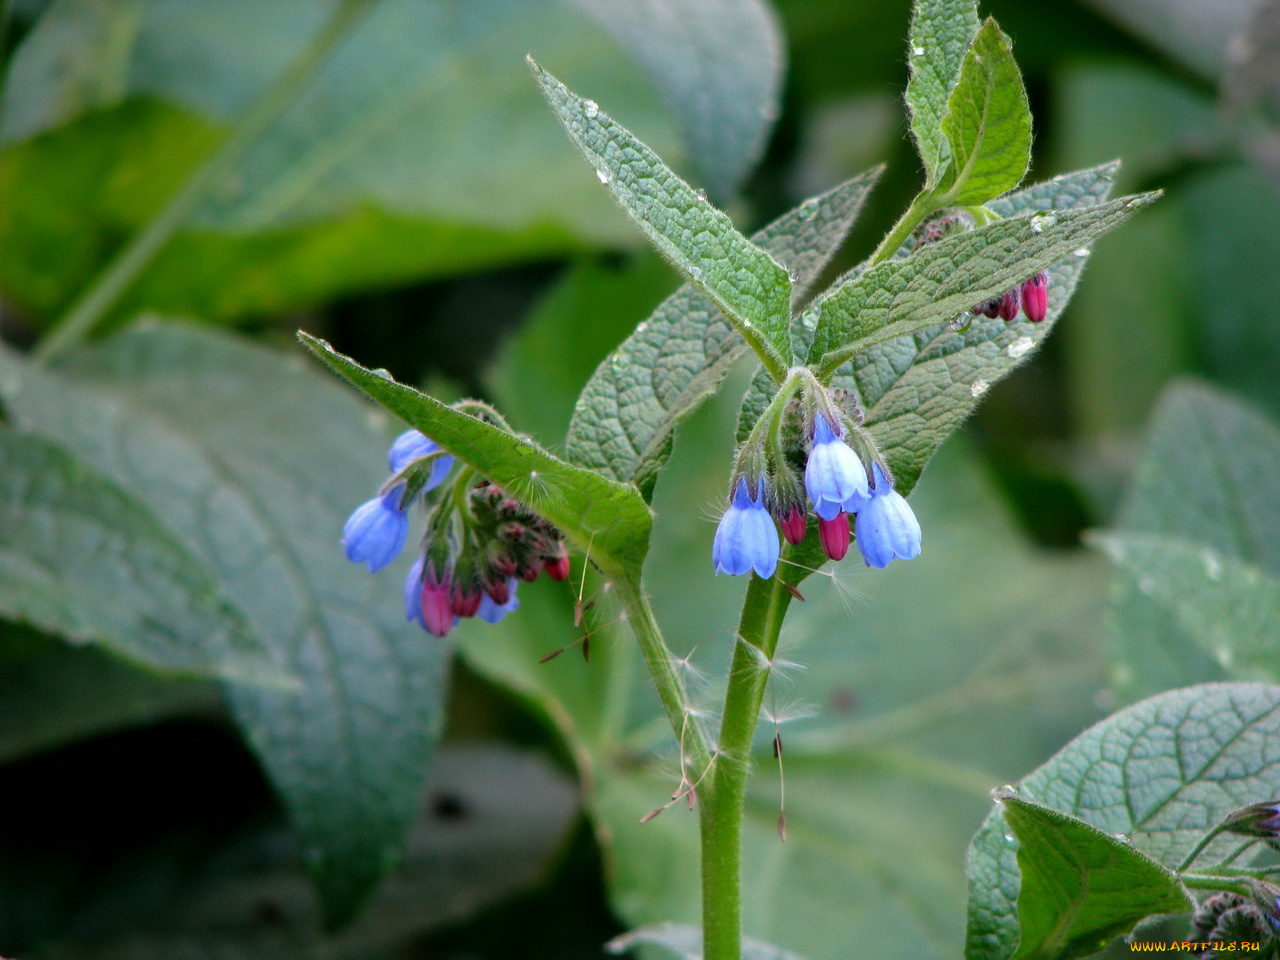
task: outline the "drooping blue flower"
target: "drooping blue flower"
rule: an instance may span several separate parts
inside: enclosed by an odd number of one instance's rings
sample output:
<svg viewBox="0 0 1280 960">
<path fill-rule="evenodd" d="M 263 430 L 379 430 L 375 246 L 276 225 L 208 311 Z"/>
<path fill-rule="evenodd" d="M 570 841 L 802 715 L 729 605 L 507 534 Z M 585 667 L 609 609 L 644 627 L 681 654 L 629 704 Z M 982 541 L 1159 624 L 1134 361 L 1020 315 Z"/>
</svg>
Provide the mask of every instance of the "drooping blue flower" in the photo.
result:
<svg viewBox="0 0 1280 960">
<path fill-rule="evenodd" d="M 516 595 L 517 580 L 514 576 L 508 579 L 509 598 L 505 604 L 497 604 L 486 592 L 482 597 L 479 608 L 476 615 L 481 619 L 491 624 L 499 622 L 508 614 L 519 608 L 519 602 Z"/>
<path fill-rule="evenodd" d="M 375 572 L 392 563 L 407 539 L 409 520 L 407 513 L 400 508 L 401 488 L 397 487 L 386 494 L 363 503 L 350 515 L 343 528 L 343 542 L 347 558 L 353 562 L 365 564 L 370 572 Z"/>
<path fill-rule="evenodd" d="M 906 499 L 896 492 L 877 464 L 873 468 L 875 484 L 870 500 L 858 511 L 855 526 L 856 541 L 868 566 L 883 569 L 896 558 L 911 559 L 917 556 L 921 549 L 921 527 Z"/>
<path fill-rule="evenodd" d="M 753 500 L 750 496 L 746 479 L 740 477 L 731 505 L 721 518 L 713 543 L 713 561 L 717 572 L 739 576 L 753 569 L 762 578 L 771 577 L 775 572 L 780 553 L 778 531 L 770 514 L 761 501 L 763 497 Z"/>
<path fill-rule="evenodd" d="M 415 623 L 425 630 L 426 626 L 423 616 L 422 600 L 424 557 L 420 555 L 413 564 L 406 579 L 404 590 L 404 597 L 406 620 L 411 623 Z"/>
<path fill-rule="evenodd" d="M 398 436 L 389 451 L 388 459 L 392 474 L 397 473 L 414 460 L 428 455 L 440 449 L 437 444 L 418 430 L 410 429 Z M 453 456 L 445 455 L 433 460 L 430 478 L 424 488 L 424 492 L 429 491 L 443 482 L 452 468 L 454 461 Z"/>
<path fill-rule="evenodd" d="M 805 486 L 818 517 L 830 521 L 840 512 L 857 513 L 869 497 L 866 472 L 855 452 L 837 436 L 824 415 L 820 414 L 815 419 L 814 434 L 805 470 Z"/>
</svg>

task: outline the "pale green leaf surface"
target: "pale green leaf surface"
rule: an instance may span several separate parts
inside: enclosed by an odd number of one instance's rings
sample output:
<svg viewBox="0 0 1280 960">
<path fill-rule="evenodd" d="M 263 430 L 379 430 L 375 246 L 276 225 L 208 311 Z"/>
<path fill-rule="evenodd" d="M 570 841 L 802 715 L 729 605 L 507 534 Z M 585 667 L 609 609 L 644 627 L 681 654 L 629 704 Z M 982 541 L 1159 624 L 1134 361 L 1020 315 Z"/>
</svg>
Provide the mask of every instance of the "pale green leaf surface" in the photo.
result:
<svg viewBox="0 0 1280 960">
<path fill-rule="evenodd" d="M 1101 203 L 1085 208 L 1013 217 L 951 236 L 925 247 L 909 257 L 889 260 L 876 266 L 827 296 L 819 306 L 814 344 L 809 353 L 810 361 L 830 367 L 855 352 L 952 318 L 1063 259 L 1120 224 L 1140 208 L 1157 199 L 1158 193 L 1146 193 Z"/>
<path fill-rule="evenodd" d="M 975 408 L 989 387 L 1032 357 L 1071 300 L 1087 260 L 1088 244 L 1049 267 L 1049 308 L 1045 321 L 1034 324 L 1022 316 L 1011 322 L 974 316 L 968 330 L 954 330 L 943 323 L 876 346 L 859 355 L 832 380 L 834 386 L 850 390 L 863 406 L 867 425 L 892 468 L 898 489 L 909 493 L 932 454 Z M 989 204 L 998 214 L 1009 217 L 1093 206 L 1107 199 L 1118 165 L 1109 164 L 1065 175 L 1026 188 Z M 744 438 L 772 396 L 772 381 L 761 373 L 744 398 L 738 425 L 738 439 Z M 812 340 L 818 300 L 795 321 L 794 339 L 805 346 Z M 861 268 L 857 268 L 832 286 L 832 290 L 858 275 Z"/>
<path fill-rule="evenodd" d="M 564 76 L 589 87 L 674 164 L 683 157 L 669 117 L 639 70 L 595 23 L 565 3 L 542 0 L 470 0 L 462 11 L 446 0 L 377 0 L 297 102 L 264 134 L 121 304 L 117 317 L 155 309 L 216 320 L 292 310 L 344 292 L 463 272 L 598 246 L 636 246 L 636 231 L 572 159 L 522 61 L 531 50 Z M 328 0 L 262 4 L 257 0 L 120 2 L 113 56 L 105 57 L 100 4 L 60 0 L 15 50 L 0 177 L 12 177 L 0 222 L 0 288 L 39 322 L 62 311 L 126 238 L 138 230 L 295 55 L 332 7 Z M 57 82 L 82 67 L 96 75 L 88 86 Z"/>
<path fill-rule="evenodd" d="M 160 670 L 287 686 L 289 675 L 274 664 L 267 648 L 223 596 L 216 575 L 188 551 L 141 502 L 73 454 L 45 440 L 0 428 L 0 613 L 79 643 L 100 642 L 118 653 Z"/>
<path fill-rule="evenodd" d="M 617 479 L 649 489 L 668 454 L 674 427 L 721 383 L 730 366 L 746 352 L 748 346 L 707 295 L 691 284 L 685 284 L 668 298 L 603 362 L 582 391 L 569 428 L 567 451 L 570 459 Z M 807 201 L 754 235 L 751 239 L 794 273 L 796 296 L 812 284 L 843 239 L 878 176 L 878 170 L 867 173 Z"/>
<path fill-rule="evenodd" d="M 403 860 L 352 926 L 331 937 L 321 932 L 321 921 L 293 840 L 280 829 L 261 830 L 209 858 L 196 869 L 184 863 L 185 883 L 164 889 L 159 897 L 133 906 L 137 912 L 116 919 L 111 931 L 68 938 L 48 953 L 53 960 L 365 960 L 401 946 L 408 939 L 472 917 L 478 909 L 535 886 L 569 829 L 577 809 L 574 786 L 544 759 L 503 746 L 455 746 L 442 749 L 413 823 Z M 273 904 L 273 917 L 263 919 L 262 903 Z M 440 798 L 457 814 L 440 813 Z"/>
<path fill-rule="evenodd" d="M 272 691 L 232 685 L 225 692 L 239 724 L 289 811 L 330 919 L 352 910 L 393 862 L 412 816 L 439 725 L 448 647 L 428 642 L 403 619 L 402 578 L 394 570 L 375 576 L 344 559 L 340 544 L 343 521 L 355 506 L 374 495 L 385 476 L 388 424 L 299 357 L 290 357 L 196 328 L 146 324 L 132 332 L 72 354 L 54 371 L 29 367 L 12 354 L 0 354 L 0 385 L 11 424 L 64 445 L 147 505 L 161 522 L 220 577 L 227 598 L 301 686 L 295 691 Z"/>
<path fill-rule="evenodd" d="M 1138 851 L 1171 869 L 1176 868 L 1209 828 L 1233 808 L 1273 798 L 1280 789 L 1280 688 L 1262 684 L 1208 684 L 1164 693 L 1130 706 L 1086 730 L 1044 765 L 1015 785 L 1020 797 L 1074 816 L 1106 834 L 1125 836 Z M 1010 827 L 998 805 L 971 844 L 968 865 L 970 896 L 966 960 L 1005 960 L 1015 955 L 1018 943 L 1019 853 L 1004 838 Z M 1238 845 L 1231 839 L 1218 839 L 1203 854 L 1210 864 Z"/>
<path fill-rule="evenodd" d="M 1187 912 L 1194 905 L 1174 874 L 1121 839 L 1053 809 L 1015 797 L 1002 801 L 1003 816 L 1015 836 L 1021 883 L 1018 902 L 1020 937 L 1016 959 L 1061 960 L 1094 954 L 1113 938 L 1126 934 L 1149 915 Z"/>
<path fill-rule="evenodd" d="M 1025 89 L 1008 41 L 993 19 L 985 21 L 962 63 L 959 78 L 950 96 L 941 128 L 950 145 L 951 162 L 937 189 L 944 204 L 981 205 L 1018 185 L 1027 171 L 1030 159 L 1031 117 Z"/>
<path fill-rule="evenodd" d="M 599 179 L 657 247 L 677 268 L 714 301 L 766 363 L 784 367 L 791 354 L 789 321 L 791 284 L 787 271 L 765 251 L 738 232 L 727 215 L 717 209 L 667 167 L 657 154 L 591 102 L 579 97 L 535 63 L 530 62 L 538 82 L 562 125 L 594 168 Z"/>
<path fill-rule="evenodd" d="M 569 0 L 594 17 L 642 67 L 676 120 L 711 197 L 730 199 L 760 154 L 777 115 L 785 57 L 783 39 L 772 8 L 763 0 L 699 0 L 678 4 L 657 0 L 634 0 L 621 4 L 610 0 Z"/>
<path fill-rule="evenodd" d="M 300 339 L 319 359 L 403 421 L 416 428 L 485 477 L 507 489 L 570 537 L 580 551 L 590 550 L 593 559 L 612 574 L 624 574 L 638 580 L 646 551 L 653 518 L 636 488 L 616 482 L 592 471 L 560 460 L 525 438 L 517 437 L 475 417 L 460 412 L 411 387 L 396 382 L 336 352 L 326 343 L 300 332 Z"/>
<path fill-rule="evenodd" d="M 941 127 L 950 94 L 958 78 L 962 61 L 980 25 L 975 0 L 916 0 L 912 19 L 909 55 L 910 78 L 906 90 L 906 101 L 911 117 L 911 126 L 924 167 L 928 184 L 933 185 L 941 175 L 950 157 L 950 151 Z"/>
<path fill-rule="evenodd" d="M 1267 645 L 1258 649 L 1256 629 L 1264 622 L 1267 588 L 1248 589 L 1245 584 L 1280 579 L 1280 430 L 1266 417 L 1229 396 L 1205 386 L 1185 382 L 1170 388 L 1162 399 L 1116 525 L 1120 537 L 1134 534 L 1172 538 L 1184 545 L 1150 571 L 1124 564 L 1115 572 L 1109 598 L 1109 632 L 1113 646 L 1113 686 L 1126 698 L 1141 696 L 1162 683 L 1252 677 L 1260 653 L 1265 664 Z M 1199 566 L 1197 600 L 1170 602 Z M 1212 559 L 1231 565 L 1233 585 L 1211 581 Z M 1223 590 L 1247 589 L 1253 601 L 1237 606 L 1227 602 Z M 1214 637 L 1206 650 L 1206 637 Z"/>
<path fill-rule="evenodd" d="M 1275 681 L 1280 674 L 1277 660 L 1280 631 L 1280 581 L 1253 564 L 1228 556 L 1200 543 L 1171 535 L 1116 532 L 1095 535 L 1089 539 L 1129 576 L 1123 582 L 1136 585 L 1138 592 L 1172 615 L 1178 626 L 1231 678 Z"/>
<path fill-rule="evenodd" d="M 683 960 L 702 960 L 702 931 L 699 927 L 670 923 L 663 923 L 641 928 L 627 933 L 610 941 L 607 947 L 610 953 L 621 954 L 635 947 L 645 945 L 655 945 Z M 744 938 L 741 950 L 742 960 L 804 960 L 799 955 L 751 938 Z"/>
</svg>

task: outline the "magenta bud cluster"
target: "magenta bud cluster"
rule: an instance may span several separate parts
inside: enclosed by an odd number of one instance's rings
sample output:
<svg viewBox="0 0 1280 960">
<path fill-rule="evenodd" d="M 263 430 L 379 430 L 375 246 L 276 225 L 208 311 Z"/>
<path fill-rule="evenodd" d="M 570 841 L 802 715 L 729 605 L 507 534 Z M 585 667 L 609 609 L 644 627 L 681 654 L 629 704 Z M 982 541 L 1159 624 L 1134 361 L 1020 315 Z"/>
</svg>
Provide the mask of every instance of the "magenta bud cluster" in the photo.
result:
<svg viewBox="0 0 1280 960">
<path fill-rule="evenodd" d="M 544 573 L 559 582 L 569 577 L 570 563 L 560 531 L 502 488 L 486 479 L 458 477 L 460 494 L 437 498 L 428 504 L 430 492 L 445 483 L 455 465 L 452 457 L 443 456 L 434 442 L 414 429 L 399 436 L 388 452 L 392 475 L 378 496 L 358 507 L 344 525 L 344 547 L 348 558 L 376 572 L 394 561 L 407 539 L 410 508 L 417 503 L 428 506 L 428 518 L 421 551 L 407 575 L 404 592 L 406 618 L 437 637 L 445 637 L 459 620 L 474 617 L 494 624 L 518 607 L 517 584 L 535 581 Z"/>
<path fill-rule="evenodd" d="M 1046 318 L 1048 307 L 1048 274 L 1044 271 L 1040 271 L 1018 285 L 995 297 L 981 303 L 972 308 L 972 312 L 992 318 L 999 317 L 1007 322 L 1016 319 L 1020 311 L 1032 322 L 1041 322 Z"/>
<path fill-rule="evenodd" d="M 810 509 L 816 518 L 818 540 L 828 559 L 843 560 L 855 539 L 866 565 L 882 569 L 895 559 L 912 559 L 920 553 L 922 529 L 906 500 L 894 490 L 892 480 L 877 462 L 870 471 L 844 438 L 844 425 L 818 412 L 801 455 L 803 462 L 803 489 L 809 504 L 798 502 L 799 494 L 779 494 L 779 488 L 795 491 L 801 486 L 795 482 L 780 485 L 778 476 L 736 476 L 729 505 L 719 522 L 711 555 L 717 573 L 740 575 L 753 571 L 764 579 L 773 576 L 780 558 L 779 529 L 786 542 L 796 546 L 807 539 Z"/>
</svg>

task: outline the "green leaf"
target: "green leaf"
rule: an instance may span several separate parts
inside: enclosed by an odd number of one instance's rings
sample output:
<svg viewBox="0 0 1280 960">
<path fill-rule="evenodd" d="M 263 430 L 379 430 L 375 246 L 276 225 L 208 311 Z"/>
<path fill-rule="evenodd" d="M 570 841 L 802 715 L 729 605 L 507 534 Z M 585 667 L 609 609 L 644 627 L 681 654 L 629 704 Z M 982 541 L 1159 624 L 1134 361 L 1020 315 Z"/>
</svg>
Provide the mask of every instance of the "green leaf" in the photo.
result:
<svg viewBox="0 0 1280 960">
<path fill-rule="evenodd" d="M 650 494 L 658 471 L 668 458 L 674 427 L 720 385 L 730 366 L 746 352 L 746 346 L 708 296 L 687 283 L 665 300 L 599 367 L 582 392 L 569 428 L 567 451 L 572 460 L 624 482 L 633 482 Z M 797 297 L 815 280 L 845 236 L 880 173 L 876 169 L 809 200 L 752 236 L 752 240 L 793 272 Z"/>
<path fill-rule="evenodd" d="M 655 945 L 683 960 L 702 960 L 702 931 L 699 927 L 670 923 L 663 923 L 637 929 L 614 939 L 606 945 L 610 953 L 621 954 L 640 945 Z M 751 938 L 744 938 L 741 947 L 741 960 L 804 960 L 799 955 Z"/>
<path fill-rule="evenodd" d="M 942 119 L 942 130 L 950 145 L 951 162 L 935 190 L 939 205 L 981 205 L 1018 185 L 1029 167 L 1031 139 L 1031 116 L 1025 90 L 1007 38 L 990 17 L 982 26 L 961 65 L 960 76 L 950 96 L 946 113 Z"/>
<path fill-rule="evenodd" d="M 899 489 L 908 493 L 937 448 L 972 412 L 991 385 L 1031 358 L 1070 301 L 1088 258 L 1075 252 L 1048 268 L 1050 297 L 1048 317 L 1038 325 L 1022 317 L 1008 323 L 975 315 L 967 330 L 953 330 L 944 323 L 879 345 L 855 357 L 851 365 L 833 378 L 832 385 L 849 391 L 861 401 L 871 433 L 889 462 Z M 1109 164 L 1061 176 L 1026 188 L 989 204 L 999 215 L 1008 217 L 1094 206 L 1107 198 L 1118 166 Z M 739 441 L 744 438 L 772 398 L 771 380 L 760 373 L 744 398 L 738 424 Z M 821 297 L 793 325 L 796 342 L 806 345 L 813 337 L 812 326 Z M 861 266 L 831 286 L 833 291 L 861 273 Z"/>
<path fill-rule="evenodd" d="M 297 102 L 261 138 L 118 306 L 117 320 L 151 309 L 217 320 L 284 312 L 344 293 L 606 246 L 634 246 L 635 230 L 571 159 L 521 61 L 532 50 L 564 76 L 587 83 L 664 155 L 680 155 L 673 124 L 642 75 L 598 25 L 564 3 L 535 0 L 472 0 L 461 17 L 447 0 L 389 0 L 375 3 Z M 6 198 L 0 218 L 0 290 L 37 324 L 62 311 L 128 237 L 137 231 L 282 70 L 332 8 L 329 0 L 303 0 L 267 8 L 255 0 L 84 3 L 62 0 L 26 34 L 15 53 L 6 95 L 0 190 Z M 63 82 L 89 74 L 88 84 Z"/>
<path fill-rule="evenodd" d="M 1016 839 L 1021 885 L 1018 898 L 1019 947 L 1014 957 L 1054 960 L 1092 955 L 1151 915 L 1188 912 L 1194 905 L 1174 873 L 1119 839 L 1075 818 L 1033 802 L 1013 797 L 1002 800 L 1003 814 Z"/>
<path fill-rule="evenodd" d="M 205 714 L 220 707 L 216 683 L 164 675 L 138 667 L 98 646 L 79 647 L 7 623 L 0 627 L 0 763 L 7 764 L 100 735 L 161 722 L 177 717 Z"/>
<path fill-rule="evenodd" d="M 288 674 L 274 664 L 266 647 L 223 596 L 216 577 L 137 500 L 74 455 L 46 441 L 0 427 L 0 613 L 62 635 L 76 643 L 101 642 L 122 655 L 163 670 L 247 682 L 288 684 Z"/>
<path fill-rule="evenodd" d="M 1137 703 L 1086 730 L 1044 765 L 1015 785 L 1018 797 L 1076 817 L 1105 834 L 1126 837 L 1134 849 L 1170 869 L 1176 869 L 1208 830 L 1233 808 L 1270 799 L 1280 790 L 1280 687 L 1260 684 L 1209 684 L 1170 692 Z M 968 864 L 970 898 L 966 960 L 1001 960 L 1022 955 L 1020 948 L 1020 854 L 1004 839 L 1012 824 L 998 803 L 972 844 Z M 1238 843 L 1222 837 L 1204 851 L 1204 864 L 1226 856 Z"/>
<path fill-rule="evenodd" d="M 231 684 L 224 692 L 241 729 L 285 803 L 331 923 L 349 916 L 393 862 L 411 820 L 440 723 L 448 646 L 428 642 L 403 619 L 402 578 L 391 571 L 376 577 L 345 559 L 339 546 L 344 519 L 356 505 L 374 495 L 386 475 L 388 424 L 303 361 L 196 328 L 152 324 L 71 355 L 52 371 L 30 367 L 11 353 L 0 353 L 0 388 L 11 426 L 62 444 L 141 502 L 220 579 L 224 594 L 280 664 L 299 680 L 297 690 L 266 690 Z"/>
<path fill-rule="evenodd" d="M 671 171 L 653 151 L 591 102 L 579 97 L 531 60 L 535 77 L 562 124 L 627 214 L 633 218 L 659 250 L 718 306 L 775 375 L 780 375 L 791 355 L 789 323 L 791 286 L 787 271 L 768 254 L 737 231 L 730 219 Z"/>
<path fill-rule="evenodd" d="M 977 304 L 1008 289 L 1039 270 L 1046 269 L 1117 226 L 1137 210 L 1157 199 L 1160 193 L 1143 193 L 1084 208 L 1014 217 L 948 237 L 905 258 L 893 259 L 879 264 L 824 298 L 817 309 L 816 334 L 809 356 L 810 362 L 829 374 L 853 356 L 873 346 L 959 316 Z"/>
<path fill-rule="evenodd" d="M 926 173 L 926 182 L 929 187 L 938 182 L 950 160 L 951 152 L 942 128 L 942 123 L 951 93 L 960 75 L 961 64 L 979 27 L 976 2 L 972 0 L 916 0 L 912 17 L 909 58 L 910 76 L 906 90 L 906 100 L 910 113 L 912 130 Z"/>
<path fill-rule="evenodd" d="M 1171 615 L 1179 627 L 1232 678 L 1275 681 L 1280 673 L 1275 660 L 1275 638 L 1280 636 L 1280 581 L 1252 564 L 1222 554 L 1210 547 L 1175 536 L 1133 533 L 1096 534 L 1089 540 L 1101 548 L 1142 594 Z"/>
<path fill-rule="evenodd" d="M 771 8 L 762 0 L 700 0 L 674 5 L 658 0 L 636 0 L 623 4 L 602 0 L 570 0 L 593 16 L 642 67 L 679 123 L 683 141 L 688 144 L 703 181 L 712 196 L 727 202 L 759 156 L 777 115 L 785 57 L 783 39 Z"/>
<path fill-rule="evenodd" d="M 260 830 L 193 866 L 186 846 L 180 884 L 139 884 L 147 898 L 113 918 L 110 931 L 87 936 L 81 931 L 57 944 L 48 954 L 56 960 L 172 960 L 177 957 L 224 958 L 231 960 L 361 960 L 400 948 L 412 938 L 471 917 L 478 909 L 538 885 L 572 824 L 577 807 L 574 785 L 542 758 L 505 747 L 482 745 L 442 749 L 427 792 L 421 796 L 404 858 L 358 920 L 338 935 L 325 935 L 295 844 L 279 829 Z M 272 919 L 264 919 L 263 903 L 272 905 Z"/>
<path fill-rule="evenodd" d="M 646 554 L 652 518 L 647 506 L 635 488 L 611 480 L 585 468 L 561 461 L 526 438 L 514 436 L 491 424 L 449 407 L 429 396 L 360 365 L 333 350 L 328 344 L 300 331 L 299 338 L 323 362 L 400 419 L 431 437 L 435 442 L 483 476 L 504 487 L 562 530 L 582 552 L 589 552 L 593 561 L 611 574 L 638 578 Z"/>
<path fill-rule="evenodd" d="M 1168 389 L 1155 415 L 1149 439 L 1111 537 L 1118 537 L 1123 555 L 1109 594 L 1109 630 L 1115 651 L 1112 682 L 1125 698 L 1143 695 L 1157 684 L 1254 677 L 1271 660 L 1254 646 L 1275 614 L 1270 587 L 1280 576 L 1280 430 L 1260 413 L 1208 387 L 1186 383 Z"/>
</svg>

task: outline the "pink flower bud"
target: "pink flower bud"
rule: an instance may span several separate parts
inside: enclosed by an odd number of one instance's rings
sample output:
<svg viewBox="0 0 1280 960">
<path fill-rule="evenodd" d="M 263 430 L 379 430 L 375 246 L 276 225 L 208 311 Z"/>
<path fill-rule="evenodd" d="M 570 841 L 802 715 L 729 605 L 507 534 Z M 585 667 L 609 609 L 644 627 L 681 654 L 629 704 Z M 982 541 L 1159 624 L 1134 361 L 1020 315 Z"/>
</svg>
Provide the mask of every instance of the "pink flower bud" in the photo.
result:
<svg viewBox="0 0 1280 960">
<path fill-rule="evenodd" d="M 450 600 L 452 615 L 465 618 L 474 616 L 478 610 L 482 599 L 482 591 L 473 585 L 465 588 L 460 585 L 455 585 L 451 594 Z"/>
<path fill-rule="evenodd" d="M 484 590 L 494 603 L 500 606 L 505 605 L 510 599 L 510 584 L 509 575 L 498 574 L 485 584 Z"/>
<path fill-rule="evenodd" d="M 531 583 L 537 580 L 543 570 L 540 564 L 538 565 L 522 566 L 517 571 L 517 576 L 525 582 Z"/>
<path fill-rule="evenodd" d="M 842 511 L 830 520 L 825 520 L 820 517 L 818 522 L 820 541 L 825 552 L 830 559 L 839 561 L 847 554 L 850 542 L 850 527 L 848 514 Z"/>
<path fill-rule="evenodd" d="M 570 561 L 566 554 L 562 552 L 557 556 L 544 558 L 544 568 L 553 581 L 563 581 L 567 579 L 570 573 Z"/>
<path fill-rule="evenodd" d="M 807 533 L 807 518 L 803 509 L 799 505 L 795 505 L 778 519 L 785 539 L 789 544 L 797 545 L 803 542 Z"/>
<path fill-rule="evenodd" d="M 1041 322 L 1046 318 L 1048 302 L 1047 297 L 1048 274 L 1041 270 L 1022 284 L 1021 293 L 1023 309 L 1028 320 L 1035 322 Z"/>
<path fill-rule="evenodd" d="M 1020 305 L 1020 300 L 1019 287 L 1014 287 L 1004 293 L 1000 300 L 998 311 L 999 317 L 1007 322 L 1015 319 L 1019 311 Z"/>
<path fill-rule="evenodd" d="M 450 598 L 451 588 L 448 577 L 438 580 L 429 564 L 422 583 L 421 600 L 422 623 L 429 632 L 443 639 L 453 627 L 454 615 Z"/>
</svg>

